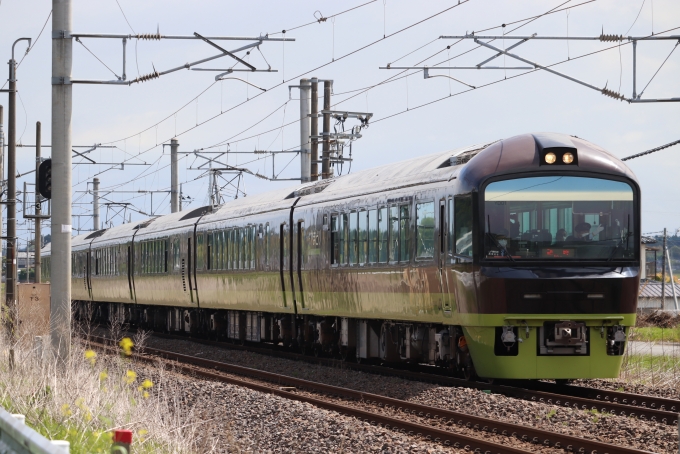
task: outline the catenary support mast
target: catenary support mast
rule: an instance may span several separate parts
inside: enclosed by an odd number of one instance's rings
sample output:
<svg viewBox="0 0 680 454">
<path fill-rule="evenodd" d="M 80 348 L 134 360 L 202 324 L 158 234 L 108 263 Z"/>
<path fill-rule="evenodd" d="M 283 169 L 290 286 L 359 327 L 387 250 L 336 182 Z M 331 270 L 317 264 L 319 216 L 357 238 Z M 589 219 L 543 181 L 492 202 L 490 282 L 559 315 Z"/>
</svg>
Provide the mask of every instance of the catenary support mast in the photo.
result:
<svg viewBox="0 0 680 454">
<path fill-rule="evenodd" d="M 51 341 L 54 354 L 64 362 L 70 353 L 71 325 L 71 227 L 72 179 L 71 173 L 72 161 L 71 157 L 72 89 L 71 80 L 72 58 L 72 0 L 53 0 L 52 31 L 52 115 L 51 122 L 52 168 L 52 212 L 51 235 L 52 246 L 51 253 L 51 303 L 50 326 Z"/>
</svg>

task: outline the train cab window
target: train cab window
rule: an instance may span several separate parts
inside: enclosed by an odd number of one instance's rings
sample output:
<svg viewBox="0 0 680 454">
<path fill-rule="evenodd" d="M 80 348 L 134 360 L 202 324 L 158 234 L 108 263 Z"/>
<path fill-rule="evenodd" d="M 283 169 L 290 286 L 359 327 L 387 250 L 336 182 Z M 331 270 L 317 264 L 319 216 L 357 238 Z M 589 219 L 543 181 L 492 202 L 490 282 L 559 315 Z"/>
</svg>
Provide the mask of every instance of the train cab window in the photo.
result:
<svg viewBox="0 0 680 454">
<path fill-rule="evenodd" d="M 410 231 L 410 224 L 409 205 L 400 205 L 400 223 L 399 227 L 400 231 L 400 249 L 399 262 L 408 262 L 410 259 L 410 238 L 411 240 Z"/>
<path fill-rule="evenodd" d="M 390 206 L 389 211 L 389 261 L 394 262 L 398 261 L 399 249 L 399 208 L 396 206 Z"/>
<path fill-rule="evenodd" d="M 416 259 L 430 259 L 434 257 L 434 233 L 435 227 L 434 206 L 434 202 L 428 202 L 424 203 L 417 203 L 416 208 Z"/>
<path fill-rule="evenodd" d="M 471 196 L 466 196 L 455 198 L 455 255 L 465 257 L 472 257 L 473 253 L 472 242 L 473 221 L 472 202 Z"/>
<path fill-rule="evenodd" d="M 374 209 L 368 211 L 367 222 L 368 222 L 367 257 L 369 263 L 376 263 L 378 260 L 378 250 L 379 246 L 378 239 L 378 210 Z"/>
<path fill-rule="evenodd" d="M 358 218 L 359 212 L 353 212 L 349 214 L 349 236 L 348 240 L 349 250 L 349 264 L 354 265 L 358 263 Z"/>
<path fill-rule="evenodd" d="M 359 221 L 358 230 L 358 264 L 365 264 L 367 260 L 368 246 L 368 215 L 366 211 L 358 211 L 358 223 Z"/>
<path fill-rule="evenodd" d="M 387 207 L 383 207 L 378 210 L 377 230 L 378 228 L 378 249 L 377 247 L 378 261 L 380 263 L 386 263 L 388 260 L 388 220 Z"/>
</svg>

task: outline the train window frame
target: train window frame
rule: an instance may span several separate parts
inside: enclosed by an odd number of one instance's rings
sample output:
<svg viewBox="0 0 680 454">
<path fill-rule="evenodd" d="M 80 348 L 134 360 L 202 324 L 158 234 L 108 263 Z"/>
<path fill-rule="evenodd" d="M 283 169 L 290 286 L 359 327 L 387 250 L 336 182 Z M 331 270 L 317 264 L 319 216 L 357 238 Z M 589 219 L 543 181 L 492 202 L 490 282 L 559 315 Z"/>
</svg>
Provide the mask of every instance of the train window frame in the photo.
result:
<svg viewBox="0 0 680 454">
<path fill-rule="evenodd" d="M 411 220 L 413 216 L 411 212 L 411 203 L 399 203 L 399 210 L 399 263 L 410 263 L 412 252 Z"/>
<path fill-rule="evenodd" d="M 378 214 L 377 215 L 378 244 L 377 251 L 377 263 L 382 264 L 388 263 L 389 259 L 389 210 L 387 204 L 382 206 L 378 206 L 377 210 Z M 381 229 L 381 224 L 384 220 L 384 225 Z"/>
<path fill-rule="evenodd" d="M 263 247 L 264 251 L 264 264 L 267 268 L 269 266 L 269 262 L 270 246 L 269 248 L 270 240 L 270 224 L 267 222 L 265 225 L 264 232 L 265 230 L 264 237 L 264 243 Z"/>
<path fill-rule="evenodd" d="M 399 257 L 400 246 L 399 242 L 400 237 L 399 224 L 400 226 L 399 217 L 399 204 L 390 204 L 388 208 L 388 263 L 399 263 Z"/>
<path fill-rule="evenodd" d="M 449 196 L 447 200 L 448 210 L 448 220 L 447 218 L 448 226 L 448 242 L 447 253 L 449 258 L 453 260 L 455 249 L 455 226 L 454 224 L 455 220 L 454 197 Z"/>
<path fill-rule="evenodd" d="M 378 263 L 379 255 L 379 242 L 378 221 L 379 217 L 378 212 L 378 208 L 375 207 L 367 210 L 367 221 L 368 227 L 366 261 L 367 264 L 373 264 Z"/>
<path fill-rule="evenodd" d="M 348 262 L 350 266 L 354 266 L 358 265 L 358 245 L 359 211 L 352 211 L 349 213 L 348 242 Z"/>
<path fill-rule="evenodd" d="M 369 228 L 368 223 L 368 212 L 366 209 L 362 209 L 357 212 L 358 216 L 357 242 L 358 250 L 357 260 L 359 266 L 365 266 L 368 261 L 368 232 Z M 363 230 L 362 227 L 362 220 L 363 222 Z"/>
<path fill-rule="evenodd" d="M 418 262 L 428 262 L 434 260 L 435 255 L 435 251 L 437 247 L 435 235 L 436 225 L 436 218 L 435 203 L 434 199 L 424 199 L 422 200 L 416 201 L 415 206 L 415 235 L 414 235 L 416 243 L 415 252 L 415 260 Z M 433 224 L 431 228 L 432 230 L 432 234 L 431 243 L 432 251 L 431 255 L 420 255 L 420 247 L 421 243 L 420 239 L 421 231 L 426 227 L 420 226 L 420 208 L 425 206 L 430 204 L 431 209 Z"/>
</svg>

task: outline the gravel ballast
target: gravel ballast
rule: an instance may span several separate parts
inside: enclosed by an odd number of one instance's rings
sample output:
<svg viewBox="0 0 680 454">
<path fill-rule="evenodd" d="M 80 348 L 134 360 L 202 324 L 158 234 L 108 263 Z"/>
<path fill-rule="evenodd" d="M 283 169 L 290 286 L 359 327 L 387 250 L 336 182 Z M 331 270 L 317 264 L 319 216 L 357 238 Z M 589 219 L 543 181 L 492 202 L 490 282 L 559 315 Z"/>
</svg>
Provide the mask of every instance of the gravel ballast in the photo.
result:
<svg viewBox="0 0 680 454">
<path fill-rule="evenodd" d="M 323 366 L 244 351 L 197 344 L 189 341 L 151 337 L 146 341 L 148 346 L 274 372 L 295 377 L 363 391 L 500 420 L 537 427 L 542 429 L 655 452 L 677 452 L 678 446 L 677 428 L 654 422 L 515 399 L 466 388 L 446 387 L 386 376 L 378 376 L 357 371 Z M 370 447 L 379 452 L 409 452 L 410 443 L 418 445 L 419 441 L 410 437 L 381 429 L 366 424 L 366 430 L 378 438 L 371 438 Z M 268 443 L 285 438 L 293 430 L 297 432 L 296 441 L 314 438 L 305 425 L 312 423 L 308 420 L 299 422 L 294 418 L 295 424 L 290 425 L 281 435 L 256 433 L 263 440 L 259 450 L 274 449 Z M 248 430 L 249 418 L 264 418 L 274 424 L 278 424 L 270 412 L 259 416 L 250 412 L 257 410 L 248 405 L 246 409 L 237 405 L 239 418 L 231 420 L 230 425 L 238 429 L 238 433 Z M 324 426 L 319 428 L 323 433 L 330 433 L 337 439 L 332 451 L 357 452 L 353 447 L 343 448 L 339 443 L 354 439 L 347 433 L 341 433 L 345 438 L 337 436 Z M 307 405 L 257 393 L 265 401 L 277 402 L 276 408 L 297 408 L 301 405 Z M 387 436 L 393 440 L 402 439 L 401 444 L 389 445 L 383 449 L 392 449 L 398 445 L 397 451 L 379 451 L 384 448 L 380 441 Z M 423 442 L 423 449 L 431 449 L 449 451 L 446 446 Z M 316 412 L 330 413 L 331 419 L 340 422 L 343 417 L 308 405 Z M 357 430 L 356 424 L 365 424 L 351 418 L 352 433 Z M 534 445 L 532 452 L 541 449 Z"/>
</svg>

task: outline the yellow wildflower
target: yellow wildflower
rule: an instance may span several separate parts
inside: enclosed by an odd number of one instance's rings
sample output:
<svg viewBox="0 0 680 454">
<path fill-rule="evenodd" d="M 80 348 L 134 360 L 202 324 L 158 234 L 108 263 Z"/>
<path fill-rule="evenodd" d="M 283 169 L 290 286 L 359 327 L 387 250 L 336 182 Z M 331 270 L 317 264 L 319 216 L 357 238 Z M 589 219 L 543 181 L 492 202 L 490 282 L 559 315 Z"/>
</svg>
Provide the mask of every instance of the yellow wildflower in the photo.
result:
<svg viewBox="0 0 680 454">
<path fill-rule="evenodd" d="M 148 399 L 150 396 L 149 392 L 145 391 L 144 391 L 142 395 L 144 399 Z"/>
<path fill-rule="evenodd" d="M 108 374 L 106 370 L 105 370 L 101 372 L 100 371 L 99 377 L 99 381 L 101 382 L 105 381 L 108 377 Z"/>
<path fill-rule="evenodd" d="M 125 355 L 130 356 L 132 353 L 132 348 L 134 345 L 133 341 L 130 338 L 126 337 L 119 342 L 119 346 L 122 348 Z"/>
<path fill-rule="evenodd" d="M 83 409 L 84 405 L 84 398 L 80 397 L 77 400 L 76 398 L 75 404 L 78 408 Z"/>
<path fill-rule="evenodd" d="M 91 412 L 88 410 L 87 410 L 84 417 L 87 422 L 90 422 L 92 419 L 93 418 Z"/>
<path fill-rule="evenodd" d="M 154 386 L 151 380 L 147 379 L 146 379 L 142 382 L 142 385 L 141 385 L 144 389 L 148 389 Z"/>
<path fill-rule="evenodd" d="M 125 381 L 127 384 L 132 384 L 137 378 L 137 373 L 132 370 L 127 370 L 126 374 Z"/>
<path fill-rule="evenodd" d="M 94 365 L 96 361 L 97 353 L 92 350 L 87 350 L 84 352 L 84 356 L 86 360 L 90 361 L 91 365 Z"/>
<path fill-rule="evenodd" d="M 70 410 L 70 406 L 67 404 L 63 404 L 61 408 L 61 411 L 63 415 L 67 417 L 72 415 L 72 411 Z"/>
</svg>

